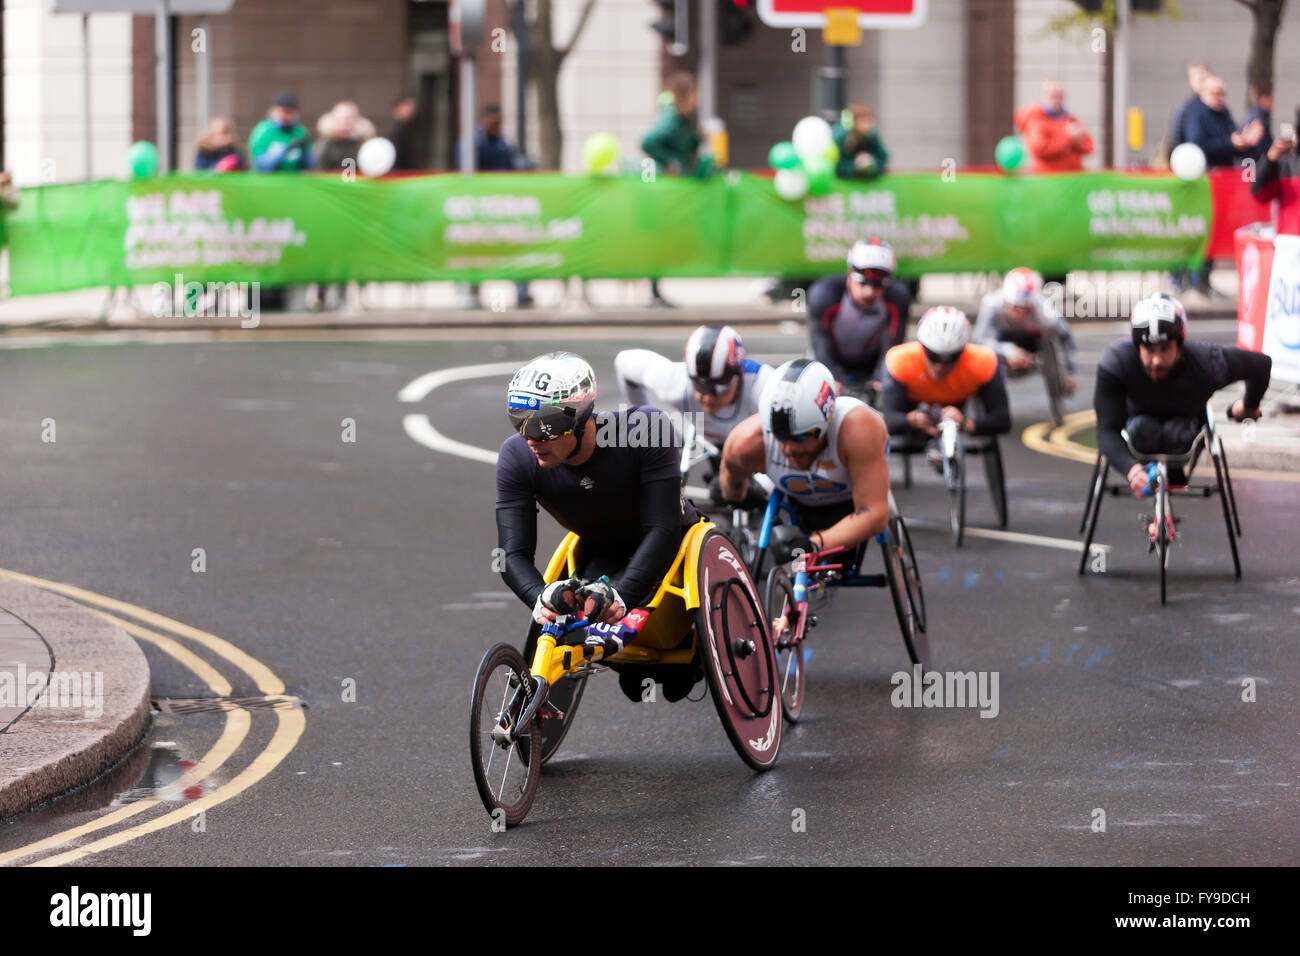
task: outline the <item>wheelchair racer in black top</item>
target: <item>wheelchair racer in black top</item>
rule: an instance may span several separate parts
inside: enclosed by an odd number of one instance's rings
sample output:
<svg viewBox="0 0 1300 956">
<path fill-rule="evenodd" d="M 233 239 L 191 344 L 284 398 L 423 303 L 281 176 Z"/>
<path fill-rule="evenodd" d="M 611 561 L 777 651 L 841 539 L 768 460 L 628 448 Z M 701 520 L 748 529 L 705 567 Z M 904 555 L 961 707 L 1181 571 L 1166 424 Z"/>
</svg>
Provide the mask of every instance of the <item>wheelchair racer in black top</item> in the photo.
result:
<svg viewBox="0 0 1300 956">
<path fill-rule="evenodd" d="M 1181 304 L 1172 296 L 1159 294 L 1137 302 L 1131 315 L 1131 338 L 1111 345 L 1099 361 L 1094 400 L 1098 447 L 1113 468 L 1127 480 L 1135 497 L 1143 495 L 1150 480 L 1145 466 L 1132 455 L 1120 432 L 1126 429 L 1135 449 L 1148 454 L 1178 454 L 1188 450 L 1204 423 L 1205 404 L 1216 391 L 1236 381 L 1246 381 L 1246 395 L 1232 404 L 1227 415 L 1234 420 L 1260 417 L 1259 405 L 1269 385 L 1272 361 L 1270 356 L 1238 348 L 1186 341 L 1187 317 Z M 1171 484 L 1180 485 L 1187 481 L 1180 469 L 1170 468 Z"/>
<path fill-rule="evenodd" d="M 810 287 L 807 301 L 810 344 L 813 357 L 829 369 L 844 393 L 879 393 L 884 356 L 888 349 L 905 341 L 912 297 L 906 285 L 893 279 L 896 261 L 892 248 L 881 239 L 872 238 L 854 244 L 848 256 L 846 273 L 822 278 Z"/>
<path fill-rule="evenodd" d="M 496 475 L 498 539 L 505 558 L 504 581 L 531 610 L 537 624 L 580 613 L 595 622 L 612 624 L 651 600 L 675 558 L 685 534 L 700 516 L 683 497 L 679 473 L 680 439 L 669 417 L 655 408 L 635 406 L 614 412 L 595 413 L 596 383 L 591 366 L 573 352 L 552 352 L 532 360 L 515 374 L 508 389 L 509 417 L 516 432 L 501 445 Z M 579 535 L 576 577 L 546 584 L 535 564 L 539 504 L 565 529 Z M 638 684 L 623 691 L 639 700 Z M 695 680 L 688 680 L 680 694 L 684 697 Z M 589 633 L 588 639 L 600 644 L 602 637 Z M 535 642 L 535 626 L 528 644 Z"/>
</svg>

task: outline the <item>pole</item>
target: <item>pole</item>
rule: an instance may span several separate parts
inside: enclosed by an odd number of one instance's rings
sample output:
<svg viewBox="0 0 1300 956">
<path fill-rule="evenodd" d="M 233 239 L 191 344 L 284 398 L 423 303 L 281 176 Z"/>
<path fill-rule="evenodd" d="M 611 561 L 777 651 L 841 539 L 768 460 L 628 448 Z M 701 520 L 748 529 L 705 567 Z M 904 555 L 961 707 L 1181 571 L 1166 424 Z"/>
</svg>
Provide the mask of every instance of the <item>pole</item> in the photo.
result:
<svg viewBox="0 0 1300 956">
<path fill-rule="evenodd" d="M 92 115 L 91 92 L 91 65 L 89 19 L 89 14 L 82 15 L 83 78 L 83 123 L 84 155 L 84 177 L 87 182 L 93 179 L 92 164 Z"/>
<path fill-rule="evenodd" d="M 460 126 L 460 173 L 473 174 L 476 159 L 474 113 L 475 94 L 474 89 L 474 58 L 466 53 L 460 57 L 459 72 L 460 94 L 459 98 Z"/>
<path fill-rule="evenodd" d="M 829 47 L 829 65 L 828 74 L 830 78 L 831 98 L 830 108 L 837 118 L 846 105 L 845 98 L 845 47 L 838 45 Z"/>
<path fill-rule="evenodd" d="M 698 95 L 698 116 L 703 120 L 710 119 L 716 116 L 717 31 L 718 13 L 715 0 L 700 0 L 699 41 L 699 54 L 697 83 Z"/>
<path fill-rule="evenodd" d="M 198 55 L 196 84 L 197 94 L 197 120 L 199 131 L 207 130 L 210 119 L 211 64 L 209 48 L 210 40 L 210 17 L 204 14 L 200 19 L 200 27 L 203 43 L 202 52 Z"/>
<path fill-rule="evenodd" d="M 516 141 L 519 152 L 527 153 L 527 124 L 526 120 L 527 108 L 527 49 L 528 39 L 525 0 L 516 0 L 513 7 L 514 21 L 514 30 L 516 41 L 516 122 L 517 128 Z"/>
<path fill-rule="evenodd" d="M 1131 21 L 1131 0 L 1116 0 L 1117 22 L 1114 40 L 1114 75 L 1112 132 L 1114 167 L 1128 166 L 1127 127 L 1127 114 L 1129 78 L 1129 29 Z"/>
<path fill-rule="evenodd" d="M 155 42 L 156 64 L 155 78 L 156 90 L 156 109 L 157 149 L 159 156 L 158 173 L 168 172 L 171 167 L 171 90 L 170 85 L 172 52 L 168 0 L 157 0 L 155 19 Z"/>
</svg>

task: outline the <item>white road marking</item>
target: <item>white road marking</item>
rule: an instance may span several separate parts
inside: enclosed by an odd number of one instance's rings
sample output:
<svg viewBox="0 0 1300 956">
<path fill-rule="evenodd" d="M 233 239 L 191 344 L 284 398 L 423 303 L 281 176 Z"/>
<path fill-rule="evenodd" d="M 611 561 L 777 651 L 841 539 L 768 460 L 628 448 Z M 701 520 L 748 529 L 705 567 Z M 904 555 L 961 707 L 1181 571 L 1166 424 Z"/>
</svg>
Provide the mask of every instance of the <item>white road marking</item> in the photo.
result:
<svg viewBox="0 0 1300 956">
<path fill-rule="evenodd" d="M 436 429 L 424 414 L 409 414 L 403 417 L 402 425 L 408 436 L 418 443 L 436 451 L 495 466 L 499 457 L 496 453 L 448 438 Z"/>
<path fill-rule="evenodd" d="M 966 526 L 964 530 L 965 535 L 1009 542 L 1025 544 L 1077 552 L 1082 551 L 1082 541 L 1017 532 Z M 949 524 L 905 515 L 908 526 L 950 530 Z M 1098 543 L 1094 541 L 1090 550 L 1108 552 L 1112 549 L 1110 545 Z"/>
<path fill-rule="evenodd" d="M 417 378 L 402 388 L 398 394 L 398 400 L 407 403 L 419 402 L 440 386 L 454 382 L 474 378 L 508 374 L 518 370 L 523 363 L 516 361 L 483 364 L 431 371 Z"/>
</svg>

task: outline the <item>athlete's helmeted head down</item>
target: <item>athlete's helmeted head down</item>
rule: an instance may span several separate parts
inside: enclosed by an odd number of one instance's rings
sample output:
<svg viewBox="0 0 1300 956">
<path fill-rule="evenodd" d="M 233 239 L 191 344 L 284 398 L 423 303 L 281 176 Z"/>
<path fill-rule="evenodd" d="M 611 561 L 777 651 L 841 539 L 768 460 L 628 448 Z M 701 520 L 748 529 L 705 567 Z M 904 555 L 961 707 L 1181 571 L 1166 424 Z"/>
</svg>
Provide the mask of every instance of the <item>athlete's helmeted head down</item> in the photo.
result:
<svg viewBox="0 0 1300 956">
<path fill-rule="evenodd" d="M 507 389 L 508 416 L 513 428 L 531 443 L 548 443 L 573 435 L 574 450 L 556 459 L 555 464 L 577 454 L 581 449 L 583 431 L 594 411 L 596 395 L 596 379 L 591 366 L 574 352 L 556 351 L 536 357 L 514 374 Z M 539 452 L 539 459 L 543 465 L 550 464 Z"/>
<path fill-rule="evenodd" d="M 1171 374 L 1181 355 L 1181 346 L 1186 337 L 1187 321 L 1184 306 L 1175 298 L 1162 292 L 1136 302 L 1130 317 L 1131 336 L 1138 349 L 1142 364 L 1149 377 L 1155 381 L 1162 381 Z"/>
<path fill-rule="evenodd" d="M 807 468 L 824 446 L 829 423 L 834 413 L 836 398 L 836 387 L 833 375 L 825 365 L 812 359 L 801 358 L 787 362 L 776 369 L 769 379 L 759 399 L 759 413 L 764 431 L 771 433 L 780 444 L 785 455 L 796 468 Z"/>
<path fill-rule="evenodd" d="M 717 414 L 737 401 L 740 393 L 745 359 L 745 349 L 738 334 L 729 326 L 715 327 L 701 326 L 690 335 L 685 348 L 685 363 L 698 403 L 708 414 Z"/>
</svg>

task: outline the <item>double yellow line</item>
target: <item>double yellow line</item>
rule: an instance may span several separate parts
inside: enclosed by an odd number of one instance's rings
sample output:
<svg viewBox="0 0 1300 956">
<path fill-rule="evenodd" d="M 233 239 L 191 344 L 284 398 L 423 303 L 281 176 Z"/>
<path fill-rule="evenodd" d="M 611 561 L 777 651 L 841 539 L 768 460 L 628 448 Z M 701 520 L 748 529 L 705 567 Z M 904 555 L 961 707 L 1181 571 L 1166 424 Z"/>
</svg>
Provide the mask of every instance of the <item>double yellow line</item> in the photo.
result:
<svg viewBox="0 0 1300 956">
<path fill-rule="evenodd" d="M 1091 465 L 1096 462 L 1097 450 L 1075 441 L 1073 436 L 1096 423 L 1095 411 L 1091 408 L 1066 415 L 1061 426 L 1054 426 L 1052 422 L 1035 423 L 1024 430 L 1021 437 L 1024 445 L 1034 451 Z M 1230 468 L 1231 477 L 1256 480 L 1300 482 L 1300 474 L 1270 470 Z"/>
<path fill-rule="evenodd" d="M 97 613 L 139 639 L 153 645 L 196 674 L 216 697 L 231 696 L 231 683 L 214 667 L 175 638 L 191 641 L 250 677 L 263 696 L 291 705 L 273 708 L 279 722 L 269 743 L 240 773 L 216 790 L 173 811 L 52 855 L 26 863 L 30 866 L 59 866 L 105 852 L 153 832 L 191 820 L 194 816 L 235 797 L 268 775 L 295 747 L 305 728 L 305 713 L 294 698 L 286 695 L 283 682 L 264 664 L 223 639 L 151 611 L 83 589 L 0 568 L 0 576 L 57 593 L 97 609 Z M 91 834 L 108 829 L 160 805 L 166 798 L 211 776 L 237 752 L 249 733 L 251 714 L 242 708 L 224 710 L 225 724 L 216 744 L 176 782 L 157 795 L 121 807 L 92 821 L 16 849 L 0 853 L 0 866 L 63 848 Z"/>
</svg>

